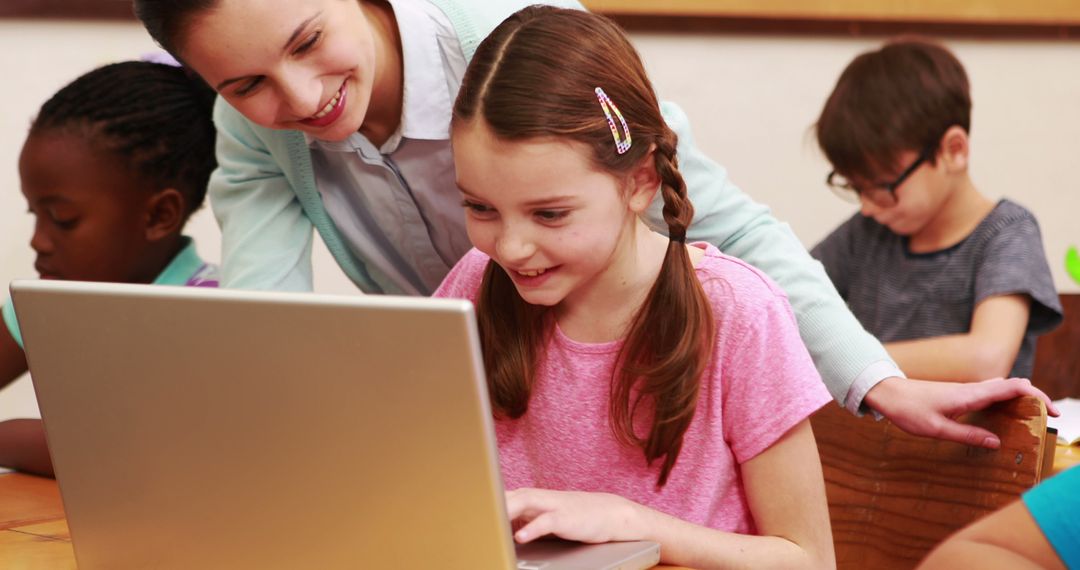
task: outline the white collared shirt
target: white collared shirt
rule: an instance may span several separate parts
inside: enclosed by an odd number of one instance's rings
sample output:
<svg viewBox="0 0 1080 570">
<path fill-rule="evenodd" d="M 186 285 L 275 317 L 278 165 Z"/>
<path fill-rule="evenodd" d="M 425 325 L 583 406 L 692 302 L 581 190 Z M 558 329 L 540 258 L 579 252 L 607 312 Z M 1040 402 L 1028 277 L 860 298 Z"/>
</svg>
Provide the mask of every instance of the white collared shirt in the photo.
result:
<svg viewBox="0 0 1080 570">
<path fill-rule="evenodd" d="M 430 295 L 457 261 L 470 249 L 455 179 L 449 135 L 453 103 L 467 64 L 451 22 L 438 8 L 424 1 L 391 0 L 402 44 L 404 77 L 404 99 L 400 126 L 379 149 L 359 132 L 340 142 L 327 142 L 308 137 L 317 185 L 329 215 L 355 255 L 366 262 L 371 275 L 384 292 Z"/>
</svg>

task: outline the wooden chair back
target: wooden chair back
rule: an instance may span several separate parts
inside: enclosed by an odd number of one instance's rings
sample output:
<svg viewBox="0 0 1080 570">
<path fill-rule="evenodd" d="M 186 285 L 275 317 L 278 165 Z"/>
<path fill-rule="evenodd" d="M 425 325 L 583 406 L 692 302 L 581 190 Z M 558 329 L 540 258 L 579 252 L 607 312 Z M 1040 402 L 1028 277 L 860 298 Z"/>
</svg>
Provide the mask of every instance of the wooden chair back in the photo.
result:
<svg viewBox="0 0 1080 570">
<path fill-rule="evenodd" d="M 907 434 L 887 420 L 875 421 L 870 415 L 858 419 L 838 406 L 830 404 L 810 418 L 822 461 L 838 566 L 839 569 L 912 569 L 941 540 L 974 520 L 1009 503 L 1041 479 L 1046 453 L 1053 454 L 1053 445 L 1046 446 L 1046 411 L 1042 401 L 1025 396 L 964 417 L 964 421 L 989 429 L 1000 437 L 1003 446 L 994 451 Z"/>
<path fill-rule="evenodd" d="M 1069 397 L 1080 398 L 1080 331 L 1080 294 L 1074 293 L 1060 294 L 1064 315 L 1064 321 L 1057 329 L 1039 337 L 1036 346 L 1036 354 L 1031 381 L 1053 400 Z"/>
</svg>

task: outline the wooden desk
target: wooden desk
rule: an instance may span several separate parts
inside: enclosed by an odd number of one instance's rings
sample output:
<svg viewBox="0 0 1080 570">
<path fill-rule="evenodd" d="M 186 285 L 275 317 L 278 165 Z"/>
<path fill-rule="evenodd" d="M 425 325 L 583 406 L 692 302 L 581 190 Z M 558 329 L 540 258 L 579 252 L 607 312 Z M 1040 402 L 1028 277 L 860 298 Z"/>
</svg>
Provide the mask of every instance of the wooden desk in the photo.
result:
<svg viewBox="0 0 1080 570">
<path fill-rule="evenodd" d="M 0 568 L 16 568 L 22 570 L 63 570 L 76 568 L 69 530 L 66 522 L 58 488 L 54 480 L 16 473 L 0 474 Z M 690 570 L 669 566 L 657 567 L 666 570 Z"/>
<path fill-rule="evenodd" d="M 0 474 L 0 568 L 16 568 L 24 570 L 59 570 L 76 568 L 71 541 L 57 485 L 53 480 L 16 473 Z M 1057 473 L 1069 467 L 1080 464 L 1080 446 L 1066 446 L 1058 445 L 1055 452 L 1052 473 Z M 665 570 L 680 570 L 676 567 L 661 566 Z"/>
<path fill-rule="evenodd" d="M 14 473 L 0 475 L 0 568 L 41 569 L 76 569 L 74 556 L 58 488 L 54 480 Z"/>
<path fill-rule="evenodd" d="M 1074 446 L 1057 445 L 1056 447 L 1051 475 L 1056 474 L 1070 467 L 1080 464 L 1080 446 L 1072 445 Z"/>
</svg>

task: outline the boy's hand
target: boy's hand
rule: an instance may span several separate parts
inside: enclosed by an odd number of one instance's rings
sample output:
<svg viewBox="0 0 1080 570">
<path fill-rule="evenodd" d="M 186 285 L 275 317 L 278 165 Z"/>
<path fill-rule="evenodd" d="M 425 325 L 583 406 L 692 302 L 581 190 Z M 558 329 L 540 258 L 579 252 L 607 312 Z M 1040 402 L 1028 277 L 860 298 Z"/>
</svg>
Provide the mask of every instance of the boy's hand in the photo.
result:
<svg viewBox="0 0 1080 570">
<path fill-rule="evenodd" d="M 865 403 L 886 417 L 902 429 L 914 435 L 930 437 L 993 449 L 1000 447 L 1000 439 L 994 434 L 982 428 L 961 423 L 954 419 L 965 413 L 982 409 L 994 403 L 1025 395 L 1039 398 L 1046 404 L 1049 415 L 1058 416 L 1058 411 L 1048 397 L 1040 390 L 1031 385 L 1029 380 L 1021 378 L 1000 378 L 971 383 L 954 383 L 918 380 L 892 377 L 880 382 L 866 394 Z"/>
<path fill-rule="evenodd" d="M 522 488 L 506 492 L 506 501 L 509 518 L 518 530 L 513 534 L 517 543 L 525 543 L 550 534 L 564 539 L 590 543 L 598 543 L 641 539 L 643 533 L 637 529 L 640 505 L 616 495 L 604 493 L 557 491 L 529 488 Z"/>
</svg>

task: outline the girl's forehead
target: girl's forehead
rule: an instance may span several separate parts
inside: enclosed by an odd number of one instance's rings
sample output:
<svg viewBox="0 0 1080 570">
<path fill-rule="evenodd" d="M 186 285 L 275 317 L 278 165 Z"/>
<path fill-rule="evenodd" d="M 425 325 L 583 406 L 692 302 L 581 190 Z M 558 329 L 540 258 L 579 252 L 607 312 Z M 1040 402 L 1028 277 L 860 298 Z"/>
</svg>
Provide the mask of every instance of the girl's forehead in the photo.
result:
<svg viewBox="0 0 1080 570">
<path fill-rule="evenodd" d="M 555 137 L 546 137 L 507 141 L 473 130 L 467 132 L 455 128 L 454 139 L 454 153 L 458 182 L 463 191 L 475 197 L 494 202 L 507 200 L 516 203 L 528 203 L 556 198 L 566 199 L 581 198 L 618 189 L 618 182 L 615 177 L 595 167 L 590 158 L 591 149 L 586 145 Z"/>
</svg>

